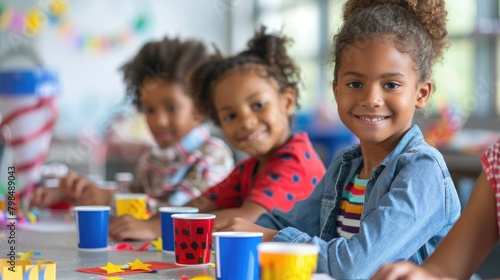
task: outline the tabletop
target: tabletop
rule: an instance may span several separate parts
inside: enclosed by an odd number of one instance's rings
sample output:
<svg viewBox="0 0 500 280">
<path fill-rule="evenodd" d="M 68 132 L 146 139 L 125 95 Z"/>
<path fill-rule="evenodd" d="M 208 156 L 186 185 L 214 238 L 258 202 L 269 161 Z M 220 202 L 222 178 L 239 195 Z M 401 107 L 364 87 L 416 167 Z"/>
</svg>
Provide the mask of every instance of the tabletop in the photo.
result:
<svg viewBox="0 0 500 280">
<path fill-rule="evenodd" d="M 92 279 L 107 279 L 104 275 L 93 274 L 75 271 L 80 268 L 90 268 L 104 266 L 109 262 L 116 265 L 132 262 L 137 258 L 144 263 L 153 261 L 171 263 L 175 263 L 175 257 L 173 253 L 166 253 L 159 251 L 110 250 L 97 252 L 80 251 L 77 247 L 76 227 L 72 221 L 64 221 L 63 215 L 49 215 L 45 211 L 40 221 L 34 224 L 17 224 L 13 232 L 8 226 L 2 225 L 0 229 L 0 259 L 9 259 L 10 246 L 15 246 L 15 253 L 40 252 L 40 256 L 35 256 L 31 259 L 34 263 L 40 260 L 48 260 L 56 263 L 56 279 L 73 280 Z M 155 273 L 146 273 L 128 274 L 120 277 L 124 279 L 166 279 L 179 280 L 183 277 L 190 279 L 196 276 L 205 275 L 215 276 L 215 269 L 209 265 L 199 265 L 197 266 L 188 266 L 159 270 Z M 315 274 L 313 280 L 333 279 L 323 274 Z M 136 249 L 146 242 L 130 242 Z M 109 244 L 111 249 L 116 243 L 110 239 Z M 216 260 L 212 254 L 211 261 Z M 8 242 L 13 239 L 16 243 Z"/>
<path fill-rule="evenodd" d="M 14 246 L 16 254 L 19 252 L 40 252 L 41 256 L 36 256 L 32 258 L 33 262 L 40 260 L 49 260 L 56 263 L 56 278 L 68 280 L 93 279 L 105 279 L 106 276 L 75 271 L 79 268 L 87 268 L 104 266 L 109 262 L 116 264 L 125 264 L 138 259 L 143 262 L 155 261 L 171 263 L 175 263 L 175 258 L 173 254 L 159 251 L 135 251 L 127 250 L 122 251 L 112 250 L 97 252 L 78 251 L 77 244 L 76 228 L 73 224 L 65 225 L 56 225 L 53 219 L 50 221 L 54 227 L 58 227 L 62 232 L 56 232 L 57 229 L 48 229 L 42 218 L 38 225 L 17 225 L 12 233 L 8 226 L 3 225 L 0 230 L 0 259 L 9 258 L 10 246 Z M 125 279 L 172 279 L 179 280 L 184 276 L 190 278 L 200 275 L 209 275 L 214 276 L 214 269 L 208 265 L 191 267 L 187 266 L 183 267 L 160 270 L 156 273 L 147 273 L 129 274 L 121 277 Z M 136 248 L 145 242 L 131 242 Z M 15 244 L 7 242 L 12 239 L 15 240 Z M 114 242 L 110 241 L 110 248 Z"/>
</svg>

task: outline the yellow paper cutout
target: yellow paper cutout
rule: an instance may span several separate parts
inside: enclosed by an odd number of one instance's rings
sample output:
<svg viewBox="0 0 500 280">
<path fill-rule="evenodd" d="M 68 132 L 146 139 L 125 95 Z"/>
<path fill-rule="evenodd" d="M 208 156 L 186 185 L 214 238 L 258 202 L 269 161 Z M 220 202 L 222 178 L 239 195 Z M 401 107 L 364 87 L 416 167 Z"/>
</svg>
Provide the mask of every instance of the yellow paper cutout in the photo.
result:
<svg viewBox="0 0 500 280">
<path fill-rule="evenodd" d="M 106 266 L 98 267 L 106 271 L 107 274 L 110 274 L 118 272 L 124 272 L 122 268 L 122 265 L 116 265 L 110 262 L 108 262 Z"/>
<path fill-rule="evenodd" d="M 26 253 L 20 252 L 17 253 L 17 255 L 21 256 L 18 258 L 22 260 L 29 259 L 34 256 L 37 255 L 41 255 L 40 252 L 37 251 L 33 252 L 35 251 L 31 251 Z"/>
<path fill-rule="evenodd" d="M 130 266 L 130 270 L 142 270 L 151 271 L 151 268 L 148 267 L 153 265 L 149 264 L 146 264 L 142 262 L 138 259 L 135 259 L 134 262 L 128 262 L 128 263 Z"/>
<path fill-rule="evenodd" d="M 156 251 L 161 251 L 162 249 L 162 237 L 159 237 L 158 239 L 151 242 L 154 246 L 156 249 Z"/>
<path fill-rule="evenodd" d="M 49 280 L 55 280 L 56 278 L 56 268 L 55 263 L 51 261 L 43 260 L 44 261 L 39 261 L 37 262 L 39 273 L 43 272 L 44 276 L 44 278 L 42 279 Z M 42 278 L 40 277 L 39 277 L 40 279 Z"/>
<path fill-rule="evenodd" d="M 110 277 L 105 279 L 109 280 L 121 280 L 124 278 L 116 277 Z"/>
<path fill-rule="evenodd" d="M 29 259 L 34 255 L 32 251 L 26 253 L 18 252 L 17 255 L 19 255 L 21 260 Z"/>
<path fill-rule="evenodd" d="M 39 261 L 35 264 L 32 263 L 31 260 L 22 260 L 18 259 L 14 261 L 10 261 L 10 259 L 0 259 L 0 278 L 4 279 L 15 280 L 36 280 L 40 279 L 51 280 L 56 280 L 56 264 L 51 261 Z"/>
</svg>

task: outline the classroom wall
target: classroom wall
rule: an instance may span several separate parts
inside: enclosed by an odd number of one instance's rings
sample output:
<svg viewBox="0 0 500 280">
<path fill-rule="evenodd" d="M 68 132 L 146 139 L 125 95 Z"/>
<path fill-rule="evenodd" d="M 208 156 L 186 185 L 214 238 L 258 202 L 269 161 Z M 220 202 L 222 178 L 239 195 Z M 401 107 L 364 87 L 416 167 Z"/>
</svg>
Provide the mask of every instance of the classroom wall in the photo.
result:
<svg viewBox="0 0 500 280">
<path fill-rule="evenodd" d="M 73 35 L 64 34 L 64 28 L 61 20 L 58 24 L 46 23 L 36 36 L 31 37 L 13 32 L 4 26 L 0 30 L 0 54 L 10 52 L 8 61 L 0 61 L 0 69 L 18 68 L 32 65 L 29 59 L 22 57 L 21 52 L 12 57 L 12 50 L 26 48 L 34 51 L 39 55 L 45 66 L 57 70 L 60 78 L 61 93 L 58 99 L 60 117 L 55 130 L 56 136 L 66 139 L 76 138 L 82 130 L 91 127 L 102 129 L 107 121 L 120 111 L 126 109 L 121 104 L 125 88 L 118 68 L 135 54 L 146 41 L 161 39 L 164 35 L 186 38 L 196 37 L 210 45 L 214 43 L 224 52 L 228 53 L 237 48 L 242 48 L 245 42 L 252 33 L 251 10 L 247 6 L 252 2 L 218 0 L 210 1 L 188 0 L 181 1 L 169 0 L 146 0 L 142 1 L 128 0 L 119 1 L 115 0 L 56 0 L 67 4 L 67 9 L 63 16 Z M 131 28 L 136 17 L 142 14 L 147 16 L 147 26 L 141 31 L 128 32 L 128 37 L 116 46 L 107 50 L 92 45 L 92 40 L 98 41 L 104 38 L 111 38 Z M 3 7 L 11 9 L 26 16 L 29 10 L 37 10 L 45 14 L 49 13 L 47 6 L 48 0 L 40 1 L 27 0 L 15 1 L 0 0 Z M 78 41 L 78 36 L 87 42 Z M 233 21 L 231 17 L 236 17 L 238 21 Z M 234 26 L 240 31 L 235 32 Z"/>
<path fill-rule="evenodd" d="M 99 144 L 111 120 L 118 114 L 129 113 L 134 110 L 124 102 L 125 88 L 119 68 L 135 54 L 146 41 L 162 39 L 165 35 L 183 38 L 195 38 L 200 39 L 210 46 L 214 43 L 224 53 L 231 53 L 241 50 L 253 33 L 253 1 L 235 0 L 182 0 L 44 0 L 0 0 L 0 12 L 3 16 L 0 22 L 0 70 L 24 69 L 33 67 L 39 64 L 44 67 L 56 70 L 60 80 L 60 91 L 57 101 L 59 116 L 54 132 L 54 139 L 47 161 L 52 162 L 65 162 L 74 170 L 84 173 L 102 172 L 100 165 L 95 163 L 95 154 L 99 152 Z M 45 21 L 39 24 L 36 34 L 27 34 L 25 28 L 33 13 L 40 15 Z M 0 146 L 0 166 L 8 166 L 12 161 L 11 151 Z M 55 2 L 67 5 L 65 11 L 58 17 L 53 16 L 48 5 Z M 141 29 L 134 29 L 137 17 L 142 15 L 146 17 L 146 25 Z M 114 46 L 106 48 L 101 43 L 111 39 L 118 41 Z M 6 168 L 1 167 L 0 178 L 4 178 Z"/>
</svg>

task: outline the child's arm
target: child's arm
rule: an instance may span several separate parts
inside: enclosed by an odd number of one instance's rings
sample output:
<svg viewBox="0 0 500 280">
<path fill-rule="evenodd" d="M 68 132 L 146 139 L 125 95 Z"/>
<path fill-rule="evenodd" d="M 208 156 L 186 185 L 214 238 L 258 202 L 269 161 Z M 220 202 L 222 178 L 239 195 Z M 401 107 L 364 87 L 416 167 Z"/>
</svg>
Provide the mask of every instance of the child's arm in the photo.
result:
<svg viewBox="0 0 500 280">
<path fill-rule="evenodd" d="M 334 178 L 327 173 L 321 180 L 308 198 L 296 202 L 293 208 L 287 212 L 276 209 L 270 212 L 262 214 L 255 223 L 260 226 L 271 229 L 277 230 L 281 230 L 288 227 L 292 227 L 306 233 L 311 236 L 320 236 L 320 227 L 321 205 L 322 200 L 325 195 L 325 186 L 331 186 L 335 183 Z"/>
<path fill-rule="evenodd" d="M 219 208 L 214 202 L 206 197 L 202 193 L 202 195 L 192 200 L 184 205 L 185 206 L 198 208 L 200 213 L 212 212 L 218 210 Z"/>
<path fill-rule="evenodd" d="M 452 278 L 441 276 L 436 275 L 441 273 L 434 274 L 429 270 L 427 270 L 409 261 L 405 261 L 403 262 L 398 262 L 391 264 L 384 265 L 375 275 L 370 278 L 372 280 L 403 280 L 407 279 L 416 280 L 420 279 L 423 280 L 451 280 L 457 278 Z"/>
<path fill-rule="evenodd" d="M 249 221 L 242 218 L 236 217 L 232 217 L 234 218 L 223 219 L 215 221 L 213 231 L 225 231 L 248 232 L 263 232 L 262 242 L 271 242 L 278 231 L 276 230 L 263 227 L 257 225 Z"/>
<path fill-rule="evenodd" d="M 66 177 L 62 179 L 59 188 L 64 197 L 67 198 L 71 202 L 77 205 L 108 205 L 109 201 L 113 194 L 112 190 L 103 189 L 98 186 L 89 180 L 85 177 L 75 172 L 70 172 Z"/>
<path fill-rule="evenodd" d="M 450 225 L 449 211 L 455 211 L 459 203 L 453 197 L 454 187 L 449 176 L 445 178 L 445 170 L 430 153 L 413 153 L 411 157 L 398 162 L 398 168 L 395 177 L 379 177 L 365 203 L 365 213 L 362 218 L 360 231 L 348 241 L 344 238 L 337 238 L 335 219 L 337 213 L 332 211 L 340 194 L 334 192 L 338 178 L 334 176 L 337 163 L 333 163 L 323 179 L 316 188 L 311 198 L 297 203 L 293 211 L 299 216 L 289 217 L 298 228 L 288 227 L 277 233 L 273 241 L 316 244 L 320 249 L 318 261 L 318 271 L 328 273 L 338 279 L 369 278 L 384 263 L 396 261 L 400 259 L 410 259 L 425 244 L 439 238 L 439 234 L 443 234 Z M 414 161 L 420 162 L 416 171 Z M 317 224 L 311 224 L 310 220 L 317 220 Z M 426 170 L 437 170 L 432 174 Z M 390 170 L 392 165 L 385 169 Z M 384 194 L 375 194 L 380 191 Z"/>
<path fill-rule="evenodd" d="M 307 199 L 299 201 L 295 204 L 294 208 L 287 212 L 276 210 L 269 212 L 264 212 L 258 219 L 255 224 L 244 219 L 238 217 L 226 219 L 219 219 L 214 224 L 214 231 L 239 231 L 264 232 L 263 242 L 272 241 L 278 231 L 287 227 L 293 227 L 310 235 L 310 236 L 319 235 L 320 231 L 320 215 L 321 199 L 324 193 L 324 186 L 330 185 L 334 183 L 328 175 L 323 178 L 324 182 L 320 182 L 312 193 Z"/>
<path fill-rule="evenodd" d="M 72 204 L 81 205 L 107 205 L 114 191 L 103 189 L 91 182 L 83 176 L 75 172 L 71 172 L 61 180 L 59 187 L 55 188 L 48 188 L 42 187 L 35 190 L 34 196 L 30 203 L 30 207 L 48 207 L 62 200 L 66 200 Z"/>
<path fill-rule="evenodd" d="M 30 200 L 30 204 L 29 208 L 36 207 L 43 208 L 48 207 L 64 199 L 64 197 L 59 188 L 51 188 L 41 187 L 36 189 L 33 197 L 31 201 Z"/>
<path fill-rule="evenodd" d="M 241 207 L 237 207 L 222 209 L 204 194 L 198 197 L 184 205 L 185 206 L 194 207 L 198 208 L 200 213 L 211 213 L 217 216 L 216 220 L 234 217 L 240 217 L 253 222 L 263 213 L 267 212 L 267 209 L 257 203 L 249 201 L 245 201 Z"/>
<path fill-rule="evenodd" d="M 216 214 L 216 220 L 220 220 L 235 217 L 239 217 L 254 223 L 258 219 L 261 214 L 268 212 L 266 208 L 265 208 L 259 204 L 250 201 L 246 201 L 241 207 L 237 208 L 222 209 L 214 211 L 208 211 L 212 214 Z"/>
<path fill-rule="evenodd" d="M 373 275 L 373 279 L 400 279 L 405 278 L 417 279 L 433 274 L 434 276 L 451 277 L 461 279 L 468 279 L 479 266 L 486 257 L 498 240 L 497 211 L 495 195 L 488 181 L 484 172 L 482 172 L 477 181 L 474 190 L 462 215 L 447 236 L 438 247 L 434 253 L 425 261 L 421 269 L 410 263 L 398 263 L 382 267 L 377 274 Z"/>
<path fill-rule="evenodd" d="M 127 239 L 138 240 L 153 240 L 160 236 L 161 236 L 161 224 L 160 215 L 156 215 L 152 217 L 148 220 L 139 220 L 129 215 L 126 215 L 118 217 L 112 219 L 109 224 L 109 233 L 110 237 L 116 240 L 123 240 Z"/>
</svg>

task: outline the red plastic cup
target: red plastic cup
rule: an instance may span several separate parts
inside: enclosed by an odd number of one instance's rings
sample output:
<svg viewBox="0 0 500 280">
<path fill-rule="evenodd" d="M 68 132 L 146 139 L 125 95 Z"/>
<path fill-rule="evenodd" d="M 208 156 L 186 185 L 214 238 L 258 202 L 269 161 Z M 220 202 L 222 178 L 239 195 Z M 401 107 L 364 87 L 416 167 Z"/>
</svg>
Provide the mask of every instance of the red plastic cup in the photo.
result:
<svg viewBox="0 0 500 280">
<path fill-rule="evenodd" d="M 208 264 L 210 260 L 213 226 L 215 215 L 211 214 L 200 214 L 194 213 L 192 214 L 174 214 L 171 216 L 173 220 L 174 230 L 175 252 L 176 264 L 183 265 L 193 265 Z"/>
</svg>

